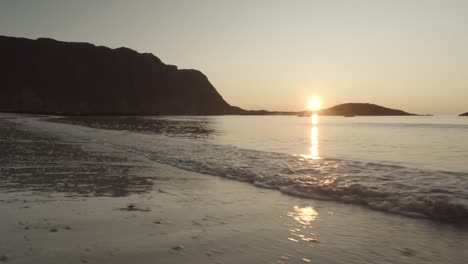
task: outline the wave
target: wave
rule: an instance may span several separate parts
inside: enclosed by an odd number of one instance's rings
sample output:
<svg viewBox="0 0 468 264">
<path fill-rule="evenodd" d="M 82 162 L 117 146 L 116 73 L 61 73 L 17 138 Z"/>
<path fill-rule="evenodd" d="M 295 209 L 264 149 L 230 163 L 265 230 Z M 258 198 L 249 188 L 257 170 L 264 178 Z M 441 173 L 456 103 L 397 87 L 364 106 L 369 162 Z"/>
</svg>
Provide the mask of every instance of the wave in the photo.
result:
<svg viewBox="0 0 468 264">
<path fill-rule="evenodd" d="M 286 194 L 306 198 L 329 200 L 365 206 L 371 209 L 413 217 L 427 218 L 455 223 L 467 222 L 468 217 L 468 173 L 437 171 L 376 163 L 334 159 L 309 159 L 304 156 L 244 149 L 233 146 L 220 145 L 206 141 L 181 138 L 174 138 L 161 135 L 135 133 L 126 131 L 96 129 L 73 125 L 45 122 L 35 119 L 25 119 L 24 124 L 36 126 L 61 136 L 68 140 L 78 138 L 121 150 L 142 155 L 151 160 L 189 171 L 218 176 L 251 183 L 257 187 L 274 189 Z"/>
</svg>

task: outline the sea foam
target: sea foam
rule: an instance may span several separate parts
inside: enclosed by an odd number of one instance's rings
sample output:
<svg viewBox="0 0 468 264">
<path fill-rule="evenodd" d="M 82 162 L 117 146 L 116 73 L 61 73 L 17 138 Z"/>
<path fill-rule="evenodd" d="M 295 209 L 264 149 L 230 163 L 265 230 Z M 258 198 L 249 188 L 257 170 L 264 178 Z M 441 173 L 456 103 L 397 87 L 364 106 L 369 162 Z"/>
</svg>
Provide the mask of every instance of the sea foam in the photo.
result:
<svg viewBox="0 0 468 264">
<path fill-rule="evenodd" d="M 360 205 L 372 209 L 414 217 L 427 218 L 456 223 L 468 223 L 468 198 L 467 173 L 428 170 L 376 163 L 335 159 L 310 159 L 304 156 L 244 149 L 233 146 L 215 144 L 207 141 L 168 137 L 163 135 L 145 134 L 123 131 L 98 129 L 66 124 L 46 122 L 36 118 L 17 119 L 25 125 L 32 126 L 45 132 L 60 136 L 65 140 L 83 140 L 144 156 L 150 160 L 170 165 L 189 171 L 218 176 L 251 183 L 257 187 L 274 189 L 286 194 L 306 198 L 327 200 Z"/>
</svg>

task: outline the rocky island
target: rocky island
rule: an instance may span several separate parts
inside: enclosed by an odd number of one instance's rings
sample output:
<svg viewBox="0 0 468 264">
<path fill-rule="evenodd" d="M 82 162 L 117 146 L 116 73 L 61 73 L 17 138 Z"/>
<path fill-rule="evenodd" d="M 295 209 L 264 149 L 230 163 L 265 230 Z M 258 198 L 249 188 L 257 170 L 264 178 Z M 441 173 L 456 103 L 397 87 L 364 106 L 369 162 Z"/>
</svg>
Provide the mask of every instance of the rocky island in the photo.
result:
<svg viewBox="0 0 468 264">
<path fill-rule="evenodd" d="M 348 103 L 344 104 L 341 104 L 325 109 L 319 111 L 319 115 L 344 116 L 410 116 L 415 115 L 401 110 L 393 109 L 373 104 L 367 103 Z"/>
<path fill-rule="evenodd" d="M 328 108 L 320 110 L 314 113 L 325 116 L 344 116 L 348 117 L 359 116 L 416 116 L 416 114 L 412 114 L 401 110 L 393 109 L 373 104 L 367 103 L 344 103 L 346 104 L 341 104 Z M 306 117 L 310 116 L 315 112 L 309 111 L 303 111 L 301 112 L 297 112 L 297 116 Z"/>
</svg>

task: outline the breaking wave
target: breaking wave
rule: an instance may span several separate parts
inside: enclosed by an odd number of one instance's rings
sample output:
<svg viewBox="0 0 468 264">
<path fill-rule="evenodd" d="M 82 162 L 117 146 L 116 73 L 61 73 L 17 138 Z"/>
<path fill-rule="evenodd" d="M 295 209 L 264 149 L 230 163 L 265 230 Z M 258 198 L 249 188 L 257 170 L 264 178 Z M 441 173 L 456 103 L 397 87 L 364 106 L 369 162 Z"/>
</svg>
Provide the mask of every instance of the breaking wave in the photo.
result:
<svg viewBox="0 0 468 264">
<path fill-rule="evenodd" d="M 214 144 L 206 141 L 112 130 L 95 129 L 79 126 L 45 122 L 35 119 L 29 119 L 23 122 L 63 136 L 65 138 L 79 138 L 85 141 L 91 141 L 121 150 L 142 155 L 151 160 L 194 172 L 218 176 L 251 183 L 258 187 L 278 190 L 283 193 L 299 197 L 335 201 L 365 206 L 372 209 L 414 217 L 427 218 L 457 223 L 468 221 L 468 174 L 466 173 L 418 169 L 392 165 L 335 159 L 310 159 L 304 156 L 244 149 L 232 146 Z"/>
</svg>

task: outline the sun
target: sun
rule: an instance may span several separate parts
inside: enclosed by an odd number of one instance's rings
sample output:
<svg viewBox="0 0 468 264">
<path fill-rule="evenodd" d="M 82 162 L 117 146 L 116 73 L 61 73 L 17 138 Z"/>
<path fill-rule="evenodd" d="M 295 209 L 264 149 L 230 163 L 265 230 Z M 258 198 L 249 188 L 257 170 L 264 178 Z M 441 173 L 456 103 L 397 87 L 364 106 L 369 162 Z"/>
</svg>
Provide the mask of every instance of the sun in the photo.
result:
<svg viewBox="0 0 468 264">
<path fill-rule="evenodd" d="M 320 99 L 316 98 L 314 98 L 309 101 L 309 108 L 311 111 L 315 111 L 319 110 L 321 106 L 321 102 Z"/>
</svg>

